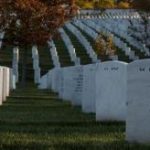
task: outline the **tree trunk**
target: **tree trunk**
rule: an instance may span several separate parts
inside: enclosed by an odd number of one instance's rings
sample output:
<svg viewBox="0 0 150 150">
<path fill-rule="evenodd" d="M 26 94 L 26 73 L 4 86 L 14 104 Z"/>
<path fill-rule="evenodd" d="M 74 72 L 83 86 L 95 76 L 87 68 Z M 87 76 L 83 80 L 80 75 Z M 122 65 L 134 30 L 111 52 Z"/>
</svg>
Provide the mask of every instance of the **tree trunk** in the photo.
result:
<svg viewBox="0 0 150 150">
<path fill-rule="evenodd" d="M 23 49 L 22 56 L 22 70 L 21 83 L 22 87 L 25 87 L 26 85 L 26 75 L 27 71 L 26 68 L 27 70 L 26 64 L 27 66 L 27 48 L 28 50 L 27 46 Z"/>
</svg>

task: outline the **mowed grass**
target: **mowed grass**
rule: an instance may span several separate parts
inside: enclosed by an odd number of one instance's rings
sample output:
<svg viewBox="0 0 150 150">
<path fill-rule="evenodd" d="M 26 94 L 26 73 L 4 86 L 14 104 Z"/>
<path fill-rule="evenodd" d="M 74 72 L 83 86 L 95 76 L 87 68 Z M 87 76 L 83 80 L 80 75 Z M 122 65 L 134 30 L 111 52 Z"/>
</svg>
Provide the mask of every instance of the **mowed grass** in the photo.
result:
<svg viewBox="0 0 150 150">
<path fill-rule="evenodd" d="M 17 91 L 13 92 L 6 102 L 0 108 L 0 149 L 9 150 L 29 150 L 27 149 L 36 150 L 79 150 L 77 149 L 86 150 L 118 150 L 124 150 L 133 149 L 137 150 L 142 149 L 149 150 L 150 146 L 147 145 L 129 144 L 125 141 L 125 123 L 118 123 L 110 122 L 104 123 L 95 121 L 95 114 L 83 114 L 80 107 L 73 107 L 69 102 L 65 102 L 59 99 L 56 94 L 49 91 L 43 91 L 37 90 L 35 87 L 23 89 L 19 88 Z"/>
</svg>

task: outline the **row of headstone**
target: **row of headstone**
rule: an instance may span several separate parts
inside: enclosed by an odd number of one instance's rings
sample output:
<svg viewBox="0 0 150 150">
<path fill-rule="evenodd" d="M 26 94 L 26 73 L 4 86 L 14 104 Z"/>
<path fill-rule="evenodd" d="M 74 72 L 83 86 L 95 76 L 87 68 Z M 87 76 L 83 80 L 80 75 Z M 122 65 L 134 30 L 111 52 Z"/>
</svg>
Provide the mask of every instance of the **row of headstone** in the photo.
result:
<svg viewBox="0 0 150 150">
<path fill-rule="evenodd" d="M 135 38 L 131 36 L 131 33 L 129 33 L 129 27 L 132 26 L 128 20 L 125 20 L 120 23 L 120 21 L 118 20 L 115 21 L 111 20 L 102 20 L 104 21 L 96 20 L 92 20 L 98 25 L 102 25 L 103 29 L 106 29 L 107 30 L 121 39 L 123 39 L 123 41 L 127 41 L 126 42 L 129 46 L 130 47 L 133 49 L 135 49 L 135 47 L 138 51 L 146 53 L 145 54 L 145 56 L 150 56 L 150 52 L 149 48 L 148 48 L 142 44 L 142 41 L 140 41 Z M 135 31 L 134 31 L 135 33 L 137 32 Z M 142 34 L 142 33 L 143 32 L 139 33 Z"/>
<path fill-rule="evenodd" d="M 69 30 L 76 36 L 76 37 L 83 46 L 85 49 L 87 53 L 90 57 L 91 58 L 93 63 L 98 62 L 99 61 L 97 57 L 97 55 L 93 49 L 93 48 L 90 43 L 76 27 L 70 23 L 68 23 L 65 25 L 68 29 Z"/>
<path fill-rule="evenodd" d="M 115 14 L 103 12 L 100 14 L 84 14 L 86 15 L 79 14 L 74 17 L 74 20 L 82 19 L 86 20 L 91 19 L 102 19 L 100 20 L 107 19 L 114 19 L 112 20 L 123 19 L 125 20 L 130 19 L 140 19 L 141 18 L 139 14 L 132 14 L 134 15 L 128 14 L 130 15 L 126 14 L 122 14 L 114 13 Z"/>
<path fill-rule="evenodd" d="M 150 44 L 150 35 L 149 37 L 150 33 L 150 23 L 147 23 L 147 28 L 144 27 L 146 27 L 143 22 L 139 20 L 140 21 L 130 21 L 132 22 L 132 26 L 129 27 L 129 31 L 127 32 L 126 37 L 128 41 L 128 42 L 133 41 L 134 46 L 142 52 L 145 52 L 146 56 L 150 56 L 150 48 L 149 50 Z M 146 32 L 145 30 L 146 28 Z"/>
<path fill-rule="evenodd" d="M 59 87 L 60 83 L 61 77 L 62 72 L 60 71 L 63 70 L 59 67 L 55 67 L 54 69 L 50 70 L 49 71 L 49 72 L 41 77 L 40 82 L 38 88 L 41 89 L 51 89 L 55 92 L 58 92 L 58 90 L 60 86 Z"/>
<path fill-rule="evenodd" d="M 6 101 L 7 96 L 9 96 L 10 92 L 10 90 L 15 90 L 16 88 L 16 80 L 15 76 L 12 71 L 13 70 L 7 67 L 4 67 L 0 66 L 0 105 L 4 104 L 2 103 Z"/>
<path fill-rule="evenodd" d="M 126 43 L 120 38 L 115 34 L 106 28 L 105 25 L 103 27 L 102 23 L 96 23 L 93 21 L 87 21 L 89 22 L 84 21 L 84 23 L 85 23 L 92 28 L 94 28 L 97 33 L 102 33 L 106 35 L 104 36 L 112 36 L 113 40 L 114 43 L 116 47 L 117 47 L 123 51 L 124 51 L 126 56 L 129 56 L 129 59 L 134 60 L 136 60 L 140 58 L 134 54 L 136 53 L 132 50 L 131 49 L 127 44 L 128 43 Z"/>
<path fill-rule="evenodd" d="M 41 72 L 40 66 L 39 63 L 39 58 L 38 49 L 36 45 L 35 44 L 32 48 L 32 55 L 33 63 L 34 77 L 34 83 L 37 84 L 40 82 Z"/>
<path fill-rule="evenodd" d="M 103 11 L 99 10 L 80 10 L 76 16 L 75 15 L 75 19 L 96 19 L 94 18 L 103 19 L 139 19 L 141 18 L 138 12 L 135 11 L 137 10 L 129 9 L 125 9 L 127 10 L 121 9 L 107 9 Z"/>
<path fill-rule="evenodd" d="M 74 21 L 74 24 L 77 26 L 86 33 L 92 38 L 94 39 L 92 40 L 96 40 L 96 38 L 97 38 L 99 33 L 97 32 L 93 29 L 88 26 L 82 22 L 78 20 L 79 21 Z M 109 59 L 112 60 L 118 60 L 118 56 L 114 54 L 114 55 L 109 56 Z"/>
<path fill-rule="evenodd" d="M 138 56 L 136 56 L 134 51 L 132 50 L 131 49 L 127 44 L 127 43 L 124 42 L 120 37 L 120 33 L 116 32 L 113 32 L 116 30 L 113 29 L 112 31 L 112 27 L 102 24 L 98 21 L 98 22 L 95 22 L 95 24 L 99 24 L 100 23 L 102 26 L 102 30 L 106 32 L 104 33 L 108 36 L 113 35 L 113 41 L 115 45 L 123 51 L 124 51 L 127 56 L 129 56 L 129 59 L 134 60 L 138 59 Z"/>
<path fill-rule="evenodd" d="M 129 34 L 128 30 L 129 30 L 128 28 L 132 26 L 134 25 L 129 25 L 131 26 L 126 26 L 128 27 L 127 29 L 123 30 L 120 28 L 121 29 L 116 29 L 112 30 L 112 27 L 110 27 L 107 29 L 112 31 L 110 32 L 113 32 L 125 40 L 126 40 L 127 43 L 131 46 L 142 52 L 144 52 L 146 56 L 150 56 L 150 53 L 148 48 L 146 46 L 145 48 L 141 40 L 137 40 L 136 38 L 132 37 L 131 31 Z M 145 33 L 142 32 L 146 29 L 142 29 L 144 30 L 140 32 L 141 36 L 145 37 L 144 36 Z M 135 35 L 137 32 L 138 31 L 134 31 Z M 121 24 L 120 26 L 119 24 L 118 28 L 121 27 Z M 114 28 L 116 25 L 117 24 L 114 24 Z M 124 27 L 125 29 L 125 24 Z M 119 30 L 119 32 L 117 31 Z M 123 27 L 123 24 L 122 26 Z"/>
<path fill-rule="evenodd" d="M 86 20 L 91 19 L 101 19 L 99 20 L 107 19 L 111 19 L 115 20 L 122 19 L 126 20 L 129 19 L 140 19 L 141 18 L 139 14 L 129 15 L 116 14 L 115 12 L 115 14 L 107 13 L 104 12 L 100 14 L 95 14 L 97 15 L 93 14 L 81 15 L 79 14 L 74 17 L 74 20 L 82 19 Z"/>
<path fill-rule="evenodd" d="M 128 28 L 128 27 L 130 24 L 131 23 L 127 20 L 124 20 L 123 23 L 117 20 L 115 21 L 108 19 L 102 21 L 94 19 L 95 20 L 77 20 L 72 23 L 74 24 L 84 31 L 90 36 L 95 39 L 97 34 L 100 32 L 106 32 L 109 37 L 110 33 L 114 37 L 113 39 L 116 46 L 120 49 L 125 52 L 126 56 L 129 56 L 130 61 L 131 60 L 136 60 L 140 58 L 136 55 L 135 51 L 139 50 L 140 52 L 144 52 L 146 57 L 150 55 L 150 50 L 144 45 L 139 41 L 138 41 L 129 35 L 127 34 Z M 117 56 L 112 57 L 114 58 L 109 58 L 115 60 L 117 59 Z M 95 27 L 89 28 L 94 25 L 92 23 L 96 24 L 93 26 L 98 26 L 94 28 Z M 83 21 L 84 23 L 84 24 L 82 23 Z M 92 22 L 91 24 L 89 23 Z M 116 28 L 117 26 L 117 30 Z M 118 29 L 119 27 L 119 31 Z"/>
<path fill-rule="evenodd" d="M 125 121 L 125 115 L 121 115 L 126 113 L 125 112 L 126 96 L 125 94 L 126 90 L 125 86 L 127 85 L 125 84 L 126 78 L 126 65 L 125 63 L 115 62 L 107 62 L 105 63 L 94 64 L 83 66 L 76 66 L 63 68 L 59 68 L 51 70 L 49 74 L 44 75 L 41 79 L 41 85 L 45 88 L 46 88 L 50 87 L 54 92 L 58 92 L 60 97 L 61 98 L 65 100 L 69 100 L 71 101 L 73 105 L 81 105 L 84 112 L 95 112 L 97 120 L 104 120 Z M 100 107 L 104 107 L 107 113 L 105 117 L 105 113 L 104 109 L 99 109 Z M 121 106 L 117 106 L 118 110 L 113 108 L 118 104 Z M 49 83 L 48 80 L 52 80 Z M 119 80 L 119 82 L 116 81 Z M 112 105 L 112 107 L 109 106 Z M 103 95 L 101 94 L 104 93 Z M 124 96 L 123 98 L 121 97 Z"/>
<path fill-rule="evenodd" d="M 60 28 L 59 31 L 60 34 L 63 41 L 64 41 L 65 45 L 68 50 L 71 60 L 71 61 L 75 63 L 75 65 L 80 65 L 80 58 L 77 57 L 75 49 L 73 46 L 73 45 L 69 37 L 66 33 L 63 28 Z"/>
<path fill-rule="evenodd" d="M 50 48 L 50 55 L 51 53 L 53 63 L 55 67 L 59 67 L 62 65 L 60 63 L 58 54 L 56 48 L 55 43 L 51 40 L 52 41 L 48 41 L 48 44 Z"/>
<path fill-rule="evenodd" d="M 90 113 L 96 113 L 96 121 L 126 121 L 126 140 L 130 142 L 150 142 L 150 121 L 149 117 L 150 113 L 149 109 L 150 107 L 149 99 L 150 95 L 149 93 L 150 87 L 150 62 L 149 58 L 144 60 L 137 60 L 133 62 L 128 64 L 123 62 L 116 61 L 112 61 L 94 64 L 82 66 L 78 66 L 62 68 L 54 69 L 49 72 L 49 76 L 45 74 L 45 78 L 41 78 L 41 85 L 43 81 L 47 88 L 51 88 L 53 91 L 58 92 L 61 99 L 69 101 L 74 105 L 78 105 L 82 106 L 83 112 Z"/>
<path fill-rule="evenodd" d="M 58 92 L 59 93 L 59 97 L 65 100 L 65 101 L 68 100 L 68 101 L 71 100 L 72 104 L 75 105 L 81 105 L 82 91 L 81 93 L 82 89 L 83 72 L 83 67 L 80 65 L 76 65 L 76 66 L 60 68 L 55 68 L 51 70 L 45 75 L 42 78 L 41 76 L 41 81 L 39 87 L 40 89 L 44 89 L 49 88 L 53 90 L 54 92 Z"/>
<path fill-rule="evenodd" d="M 135 60 L 139 59 L 139 57 L 135 55 L 135 51 L 131 50 L 131 49 L 126 43 L 121 40 L 119 40 L 121 39 L 115 36 L 113 39 L 113 41 L 117 47 L 121 49 L 123 51 L 124 51 L 126 56 L 129 56 L 130 61 L 131 60 Z"/>
<path fill-rule="evenodd" d="M 82 23 L 81 21 L 77 20 L 73 22 L 73 23 L 77 26 L 82 30 L 88 34 L 91 38 L 93 38 L 94 41 L 97 37 L 98 35 L 98 33 L 97 33 L 89 27 Z"/>
</svg>

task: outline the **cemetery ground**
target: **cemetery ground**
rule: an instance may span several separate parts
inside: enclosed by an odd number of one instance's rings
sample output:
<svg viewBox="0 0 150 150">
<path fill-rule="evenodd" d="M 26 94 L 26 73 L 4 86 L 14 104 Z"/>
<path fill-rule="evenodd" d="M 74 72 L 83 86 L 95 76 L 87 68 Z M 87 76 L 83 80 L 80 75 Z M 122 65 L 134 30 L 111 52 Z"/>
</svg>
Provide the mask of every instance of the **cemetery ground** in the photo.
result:
<svg viewBox="0 0 150 150">
<path fill-rule="evenodd" d="M 137 150 L 142 149 L 149 150 L 150 146 L 146 145 L 130 144 L 125 141 L 125 124 L 120 122 L 95 122 L 95 114 L 86 114 L 82 113 L 81 108 L 72 106 L 69 102 L 65 102 L 59 99 L 56 93 L 54 93 L 48 90 L 38 90 L 33 84 L 28 84 L 27 88 L 22 88 L 18 87 L 17 90 L 11 93 L 10 97 L 8 97 L 6 102 L 0 108 L 0 149 L 6 150 L 15 149 L 23 150 L 32 149 L 38 150 L 51 149 L 58 150 L 56 149 L 73 150 L 78 149 L 89 150 L 93 149 L 110 150 L 114 150 L 119 149 L 124 150 L 129 149 L 133 149 Z"/>
</svg>

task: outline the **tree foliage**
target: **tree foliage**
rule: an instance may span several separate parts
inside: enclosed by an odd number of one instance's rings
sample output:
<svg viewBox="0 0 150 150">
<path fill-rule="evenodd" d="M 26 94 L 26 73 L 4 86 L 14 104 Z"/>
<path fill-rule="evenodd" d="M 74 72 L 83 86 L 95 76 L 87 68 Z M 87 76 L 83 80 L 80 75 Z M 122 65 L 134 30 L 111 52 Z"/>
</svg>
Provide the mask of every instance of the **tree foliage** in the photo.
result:
<svg viewBox="0 0 150 150">
<path fill-rule="evenodd" d="M 110 57 L 115 55 L 116 53 L 116 48 L 113 42 L 113 38 L 110 34 L 109 38 L 107 35 L 106 37 L 104 33 L 102 33 L 99 35 L 98 36 L 95 42 L 96 47 L 97 51 L 97 53 L 102 61 L 106 59 L 104 58 L 108 57 L 106 56 Z"/>
<path fill-rule="evenodd" d="M 133 0 L 132 4 L 133 8 L 140 10 L 147 11 L 149 12 L 150 10 L 150 0 Z"/>
<path fill-rule="evenodd" d="M 10 44 L 15 44 L 20 46 L 36 44 L 41 44 L 46 43 L 49 38 L 53 36 L 56 31 L 63 23 L 74 15 L 76 11 L 74 0 L 0 0 L 0 29 L 6 31 L 9 36 L 9 38 L 4 40 L 4 42 L 6 42 Z"/>
<path fill-rule="evenodd" d="M 118 3 L 117 7 L 121 9 L 126 9 L 130 8 L 130 4 L 131 3 L 122 1 Z"/>
<path fill-rule="evenodd" d="M 71 18 L 76 12 L 75 0 L 0 0 L 0 30 L 1 30 L 6 32 L 7 36 L 4 37 L 3 42 L 4 44 L 9 45 L 19 46 L 22 51 L 23 51 L 22 56 L 22 83 L 23 87 L 25 85 L 26 77 L 27 72 L 26 74 L 27 55 L 28 47 L 35 45 L 37 45 L 37 46 L 46 44 L 49 39 L 54 35 L 59 27 L 64 24 L 64 22 Z"/>
<path fill-rule="evenodd" d="M 95 2 L 95 6 L 98 8 L 114 8 L 115 6 L 115 1 L 113 0 L 100 0 Z"/>
<path fill-rule="evenodd" d="M 88 9 L 91 8 L 106 8 L 104 9 L 109 8 L 129 8 L 130 6 L 131 1 L 129 0 L 122 0 L 118 1 L 114 0 L 77 0 L 77 4 L 79 7 Z"/>
<path fill-rule="evenodd" d="M 76 4 L 81 8 L 85 9 L 89 9 L 93 8 L 93 1 L 83 0 L 77 0 Z"/>
</svg>

